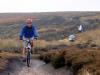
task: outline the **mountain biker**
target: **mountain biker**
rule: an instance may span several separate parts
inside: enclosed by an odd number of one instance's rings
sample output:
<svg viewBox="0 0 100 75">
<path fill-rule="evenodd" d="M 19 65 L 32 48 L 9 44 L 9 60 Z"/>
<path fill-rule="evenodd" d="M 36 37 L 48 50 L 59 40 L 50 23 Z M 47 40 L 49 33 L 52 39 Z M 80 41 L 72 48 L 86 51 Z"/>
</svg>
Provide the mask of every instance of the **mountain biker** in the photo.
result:
<svg viewBox="0 0 100 75">
<path fill-rule="evenodd" d="M 70 42 L 74 42 L 76 40 L 76 36 L 72 34 L 72 35 L 69 36 L 69 40 Z"/>
<path fill-rule="evenodd" d="M 80 25 L 78 28 L 79 33 L 80 32 L 83 32 L 83 25 Z"/>
<path fill-rule="evenodd" d="M 19 37 L 20 37 L 20 40 L 23 40 L 23 35 L 25 40 L 30 39 L 31 43 L 30 42 L 32 49 L 33 47 L 33 39 L 37 39 L 38 38 L 38 34 L 35 26 L 34 25 L 33 23 L 32 25 L 32 19 L 29 18 L 25 21 L 27 22 L 26 26 L 25 24 L 24 27 L 23 27 Z M 23 55 L 26 56 L 26 47 L 27 43 L 25 42 L 23 42 L 24 46 L 23 51 Z M 33 50 L 31 50 L 31 53 L 33 53 Z"/>
</svg>

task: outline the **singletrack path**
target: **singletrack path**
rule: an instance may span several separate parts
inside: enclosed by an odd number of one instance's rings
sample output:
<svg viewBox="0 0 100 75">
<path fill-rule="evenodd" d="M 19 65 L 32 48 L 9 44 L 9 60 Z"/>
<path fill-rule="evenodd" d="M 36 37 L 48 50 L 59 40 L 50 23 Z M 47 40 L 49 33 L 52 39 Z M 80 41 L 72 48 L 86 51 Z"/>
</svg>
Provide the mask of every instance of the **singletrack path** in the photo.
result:
<svg viewBox="0 0 100 75">
<path fill-rule="evenodd" d="M 20 61 L 22 60 L 16 61 L 15 60 L 11 61 L 10 65 L 9 63 L 9 68 L 2 73 L 0 73 L 0 75 L 73 75 L 71 71 L 69 70 L 65 70 L 67 69 L 62 68 L 55 70 L 52 66 L 51 64 L 45 64 L 44 62 L 37 59 L 31 59 L 31 67 L 29 68 L 25 65 L 27 64 Z"/>
</svg>

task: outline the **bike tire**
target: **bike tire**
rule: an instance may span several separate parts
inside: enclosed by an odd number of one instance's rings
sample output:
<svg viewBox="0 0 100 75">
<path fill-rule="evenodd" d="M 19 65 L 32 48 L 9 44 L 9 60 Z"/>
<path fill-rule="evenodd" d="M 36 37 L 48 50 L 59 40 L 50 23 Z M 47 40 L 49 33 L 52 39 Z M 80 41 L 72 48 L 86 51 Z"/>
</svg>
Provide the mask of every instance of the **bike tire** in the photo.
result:
<svg viewBox="0 0 100 75">
<path fill-rule="evenodd" d="M 26 58 L 27 63 L 27 67 L 30 67 L 30 51 L 28 51 L 27 54 L 27 60 Z"/>
</svg>

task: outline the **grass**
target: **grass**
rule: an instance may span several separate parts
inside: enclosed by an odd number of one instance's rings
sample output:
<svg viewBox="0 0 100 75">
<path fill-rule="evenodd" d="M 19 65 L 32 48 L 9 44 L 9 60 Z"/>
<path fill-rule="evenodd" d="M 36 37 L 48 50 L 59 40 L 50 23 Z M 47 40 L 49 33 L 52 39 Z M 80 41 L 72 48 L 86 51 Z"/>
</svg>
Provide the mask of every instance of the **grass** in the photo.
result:
<svg viewBox="0 0 100 75">
<path fill-rule="evenodd" d="M 84 32 L 80 34 L 78 34 L 76 35 L 78 39 L 77 42 L 78 43 L 85 42 L 89 40 L 92 40 L 92 44 L 93 43 L 99 46 L 100 46 L 100 28 L 98 29 Z"/>
<path fill-rule="evenodd" d="M 9 64 L 9 59 L 13 57 L 23 56 L 20 54 L 12 53 L 6 52 L 2 52 L 4 53 L 0 53 L 0 71 L 4 70 L 7 66 L 8 62 Z"/>
<path fill-rule="evenodd" d="M 33 14 L 27 14 L 29 15 L 23 14 L 19 14 L 21 16 L 15 16 L 18 15 L 18 13 L 15 14 L 17 15 L 11 14 L 6 14 L 8 15 L 4 14 L 0 14 L 2 17 L 0 18 L 2 22 L 2 24 L 0 26 L 1 30 L 0 28 L 1 35 L 0 33 L 0 38 L 16 38 L 16 35 L 20 35 L 19 34 L 21 30 L 21 29 L 25 23 L 25 21 L 22 21 L 26 18 L 30 15 L 33 19 L 33 21 L 36 26 L 39 33 L 39 37 L 40 39 L 51 40 L 58 40 L 66 37 L 64 35 L 68 36 L 73 33 L 77 33 L 77 25 L 84 24 L 82 25 L 86 25 L 87 22 L 88 24 L 91 20 L 92 17 L 93 19 L 93 23 L 88 25 L 89 30 L 90 29 L 94 29 L 95 27 L 98 28 L 99 22 L 96 21 L 97 18 L 99 21 L 100 17 L 100 13 L 98 12 L 99 13 L 95 12 L 57 12 L 55 13 L 37 13 L 36 15 L 35 14 L 35 13 L 32 15 Z M 27 16 L 25 18 L 25 15 Z M 33 15 L 35 15 L 35 16 L 33 16 Z M 96 19 L 95 17 L 96 15 Z M 6 28 L 6 32 L 5 30 Z M 11 15 L 11 16 L 9 16 L 10 15 Z M 14 16 L 12 17 L 11 17 L 12 16 Z M 3 17 L 5 18 L 2 18 Z M 14 21 L 16 22 L 13 22 Z"/>
<path fill-rule="evenodd" d="M 3 50 L 1 49 L 6 49 L 16 47 L 14 48 L 21 47 L 22 46 L 22 42 L 21 44 L 18 40 L 12 39 L 0 39 L 0 49 Z"/>
<path fill-rule="evenodd" d="M 95 45 L 100 46 L 100 28 L 98 28 L 98 29 L 86 31 L 82 33 L 77 34 L 73 34 L 76 36 L 77 40 L 73 43 L 70 42 L 68 37 L 67 37 L 64 39 L 58 41 L 68 44 L 66 45 L 71 45 L 82 44 L 86 43 L 91 40 L 90 44 L 92 45 L 90 46 Z"/>
<path fill-rule="evenodd" d="M 22 56 L 22 54 L 16 53 L 12 53 L 6 52 L 2 52 L 1 54 L 0 52 L 0 56 L 4 57 L 11 56 Z"/>
<path fill-rule="evenodd" d="M 51 59 L 52 63 L 52 65 L 55 67 L 53 68 L 57 68 L 56 69 L 61 67 L 65 65 L 65 63 L 64 54 L 60 52 L 56 52 L 55 55 L 53 55 Z"/>
<path fill-rule="evenodd" d="M 45 53 L 41 54 L 40 58 L 46 62 L 48 61 L 48 63 L 51 62 L 54 67 L 54 68 L 58 68 L 62 67 L 66 65 L 67 66 L 71 66 L 75 72 L 80 72 L 78 73 L 83 72 L 80 70 L 85 69 L 87 68 L 90 73 L 93 73 L 93 75 L 98 75 L 99 72 L 100 74 L 100 50 L 87 49 L 83 48 L 85 49 L 81 49 L 76 47 L 66 47 L 68 48 L 63 48 L 57 51 L 49 51 Z"/>
<path fill-rule="evenodd" d="M 0 50 L 4 51 L 3 50 L 9 50 L 10 51 L 16 52 L 14 50 L 16 50 L 16 49 L 20 49 L 21 48 L 22 49 L 23 48 L 23 44 L 22 41 L 16 40 L 16 39 L 0 39 Z M 48 46 L 48 47 L 50 46 L 51 47 L 51 46 L 57 46 L 62 44 L 67 44 L 64 41 L 45 41 L 45 40 L 36 40 L 36 41 L 34 41 L 34 46 L 37 51 L 39 51 L 45 49 Z M 14 50 L 12 50 L 11 48 L 13 48 Z M 11 49 L 11 50 L 10 50 Z"/>
<path fill-rule="evenodd" d="M 84 21 L 90 19 L 100 19 L 100 15 L 98 13 L 97 15 L 84 17 L 81 17 L 80 20 Z"/>
</svg>

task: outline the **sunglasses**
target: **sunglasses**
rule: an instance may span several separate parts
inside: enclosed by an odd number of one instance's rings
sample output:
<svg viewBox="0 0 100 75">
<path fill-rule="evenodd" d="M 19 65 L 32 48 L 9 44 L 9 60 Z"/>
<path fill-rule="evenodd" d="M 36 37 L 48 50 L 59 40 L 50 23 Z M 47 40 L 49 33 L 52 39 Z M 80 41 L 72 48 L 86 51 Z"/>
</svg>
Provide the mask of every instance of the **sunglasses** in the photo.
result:
<svg viewBox="0 0 100 75">
<path fill-rule="evenodd" d="M 29 24 L 33 24 L 31 23 L 26 23 Z"/>
</svg>

